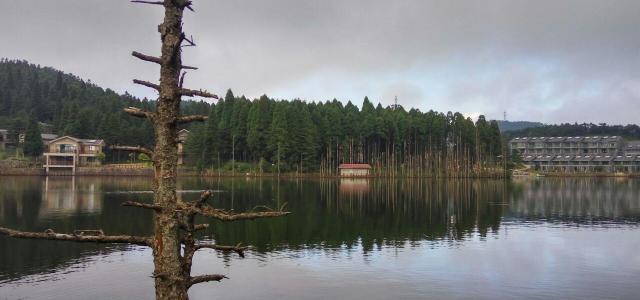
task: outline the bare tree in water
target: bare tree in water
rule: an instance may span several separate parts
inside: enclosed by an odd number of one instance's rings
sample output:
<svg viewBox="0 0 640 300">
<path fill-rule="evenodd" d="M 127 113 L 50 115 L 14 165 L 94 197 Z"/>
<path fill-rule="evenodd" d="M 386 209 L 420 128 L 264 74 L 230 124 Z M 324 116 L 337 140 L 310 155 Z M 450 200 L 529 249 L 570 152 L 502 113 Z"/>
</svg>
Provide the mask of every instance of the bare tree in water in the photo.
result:
<svg viewBox="0 0 640 300">
<path fill-rule="evenodd" d="M 48 229 L 44 232 L 26 232 L 0 227 L 0 233 L 11 237 L 97 243 L 125 243 L 151 247 L 153 251 L 156 299 L 188 299 L 188 289 L 195 284 L 225 279 L 225 275 L 213 274 L 192 276 L 191 271 L 193 255 L 200 249 L 210 249 L 235 252 L 244 257 L 245 246 L 227 246 L 197 242 L 194 237 L 195 231 L 207 228 L 208 224 L 195 224 L 195 215 L 207 216 L 222 221 L 253 220 L 251 219 L 283 216 L 289 213 L 282 210 L 238 213 L 213 207 L 206 202 L 211 196 L 211 191 L 204 191 L 198 201 L 184 202 L 176 196 L 177 154 L 177 128 L 179 124 L 206 120 L 206 116 L 180 116 L 179 109 L 182 96 L 195 96 L 217 98 L 217 96 L 202 90 L 183 89 L 184 69 L 197 69 L 182 64 L 181 49 L 187 46 L 196 46 L 192 38 L 188 38 L 182 31 L 183 11 L 187 9 L 193 11 L 191 0 L 166 0 L 162 1 L 131 1 L 137 3 L 159 5 L 165 8 L 164 22 L 158 26 L 162 44 L 160 58 L 135 52 L 131 54 L 142 60 L 160 64 L 160 84 L 139 80 L 133 82 L 158 90 L 159 96 L 154 113 L 134 108 L 124 109 L 129 115 L 148 119 L 154 126 L 156 141 L 154 150 L 136 147 L 115 146 L 111 148 L 145 153 L 153 159 L 155 175 L 153 183 L 154 199 L 153 204 L 129 201 L 123 205 L 154 210 L 154 236 L 107 235 L 101 230 L 77 230 L 72 233 L 64 234 Z"/>
</svg>

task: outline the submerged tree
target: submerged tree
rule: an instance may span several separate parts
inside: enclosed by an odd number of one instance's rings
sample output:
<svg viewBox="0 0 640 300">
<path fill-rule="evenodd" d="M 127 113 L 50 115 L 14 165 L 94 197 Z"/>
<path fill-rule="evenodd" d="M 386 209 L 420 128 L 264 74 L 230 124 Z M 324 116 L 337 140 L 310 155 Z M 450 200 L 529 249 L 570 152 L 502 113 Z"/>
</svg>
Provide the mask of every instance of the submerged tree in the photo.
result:
<svg viewBox="0 0 640 300">
<path fill-rule="evenodd" d="M 192 202 L 184 202 L 176 196 L 177 154 L 177 125 L 195 121 L 204 121 L 208 117 L 199 115 L 179 116 L 181 96 L 195 96 L 217 98 L 216 95 L 200 90 L 191 90 L 182 87 L 185 73 L 179 74 L 184 69 L 197 69 L 182 64 L 181 57 L 182 46 L 196 46 L 192 38 L 188 38 L 182 31 L 182 18 L 184 9 L 193 10 L 191 0 L 140 1 L 136 0 L 131 2 L 160 5 L 165 9 L 164 22 L 158 26 L 162 41 L 161 56 L 155 57 L 136 52 L 131 54 L 142 60 L 160 64 L 160 84 L 139 80 L 133 82 L 158 90 L 159 95 L 155 112 L 134 108 L 124 109 L 127 113 L 133 116 L 148 119 L 153 125 L 156 139 L 154 151 L 141 147 L 113 146 L 114 149 L 145 153 L 153 161 L 155 173 L 153 185 L 154 199 L 153 204 L 130 201 L 124 203 L 124 205 L 154 210 L 154 236 L 107 235 L 101 230 L 78 230 L 70 234 L 61 234 L 49 229 L 44 232 L 26 232 L 0 227 L 0 233 L 11 237 L 86 242 L 109 243 L 128 243 L 151 247 L 153 251 L 156 299 L 188 299 L 188 289 L 194 284 L 212 281 L 219 281 L 226 277 L 219 274 L 191 276 L 192 258 L 198 249 L 213 249 L 221 251 L 233 251 L 243 256 L 244 247 L 197 243 L 193 234 L 198 230 L 206 228 L 208 224 L 195 224 L 195 215 L 201 215 L 223 221 L 250 220 L 259 218 L 285 216 L 289 212 L 277 211 L 269 211 L 238 213 L 213 207 L 205 202 L 211 197 L 211 191 L 204 191 L 199 200 Z"/>
</svg>

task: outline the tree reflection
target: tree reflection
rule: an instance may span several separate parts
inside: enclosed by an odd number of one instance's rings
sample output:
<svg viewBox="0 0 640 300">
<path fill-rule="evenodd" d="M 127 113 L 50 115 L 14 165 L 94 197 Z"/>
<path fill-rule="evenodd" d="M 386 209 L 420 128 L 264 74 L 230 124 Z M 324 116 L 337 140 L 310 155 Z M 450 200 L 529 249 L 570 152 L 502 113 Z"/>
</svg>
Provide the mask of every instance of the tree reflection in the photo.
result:
<svg viewBox="0 0 640 300">
<path fill-rule="evenodd" d="M 261 178 L 183 178 L 178 184 L 179 196 L 185 201 L 195 200 L 203 188 L 215 190 L 212 202 L 214 206 L 238 211 L 280 207 L 286 203 L 286 209 L 294 213 L 284 218 L 241 222 L 222 226 L 213 220 L 210 227 L 199 235 L 226 244 L 244 243 L 252 246 L 259 258 L 273 251 L 286 251 L 287 255 L 303 255 L 309 249 L 338 253 L 358 249 L 366 253 L 385 247 L 414 247 L 425 243 L 456 246 L 470 239 L 498 236 L 499 227 L 534 222 L 574 226 L 636 224 L 640 223 L 640 182 L 633 179 L 549 178 L 507 181 L 495 180 L 358 179 L 340 180 L 316 180 Z M 0 222 L 5 226 L 23 230 L 40 231 L 53 227 L 62 232 L 70 232 L 76 229 L 102 229 L 106 232 L 143 235 L 152 233 L 151 212 L 120 206 L 125 200 L 151 201 L 151 179 L 141 177 L 120 178 L 116 177 L 51 177 L 47 179 L 38 177 L 3 177 L 0 181 Z M 101 253 L 117 250 L 124 247 L 11 239 L 0 236 L 0 281 L 58 269 Z"/>
</svg>

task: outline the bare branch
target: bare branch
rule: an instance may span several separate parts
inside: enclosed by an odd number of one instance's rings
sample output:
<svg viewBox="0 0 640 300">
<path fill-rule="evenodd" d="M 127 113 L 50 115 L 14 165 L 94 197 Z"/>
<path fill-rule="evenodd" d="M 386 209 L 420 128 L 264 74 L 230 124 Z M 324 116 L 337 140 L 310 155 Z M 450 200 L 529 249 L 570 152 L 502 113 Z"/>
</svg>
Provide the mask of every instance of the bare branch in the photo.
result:
<svg viewBox="0 0 640 300">
<path fill-rule="evenodd" d="M 202 192 L 202 193 L 199 200 L 194 203 L 194 205 L 198 208 L 199 208 L 206 203 L 207 200 L 211 197 L 213 192 L 210 190 L 206 190 Z"/>
<path fill-rule="evenodd" d="M 122 235 L 109 236 L 98 233 L 102 231 L 94 230 L 80 230 L 73 234 L 69 234 L 55 233 L 53 230 L 49 229 L 44 232 L 28 232 L 15 230 L 3 227 L 0 227 L 0 234 L 16 238 L 37 239 L 56 240 L 65 241 L 84 242 L 107 243 L 121 243 L 141 245 L 150 247 L 152 244 L 152 239 L 149 237 Z M 86 234 L 88 233 L 97 233 L 97 235 Z"/>
<path fill-rule="evenodd" d="M 151 150 L 140 146 L 125 146 L 113 145 L 109 147 L 113 150 L 118 150 L 135 152 L 147 154 L 150 158 L 153 158 L 154 154 L 155 153 Z"/>
<path fill-rule="evenodd" d="M 129 107 L 124 109 L 124 112 L 132 116 L 144 118 L 152 119 L 154 115 L 154 113 L 146 111 L 144 111 L 138 108 L 134 107 Z"/>
<path fill-rule="evenodd" d="M 141 53 L 133 50 L 132 55 L 133 56 L 140 59 L 145 61 L 152 62 L 159 64 L 161 64 L 161 59 L 158 57 L 147 55 Z"/>
<path fill-rule="evenodd" d="M 181 43 L 186 40 L 187 44 L 181 46 L 185 47 L 196 46 L 192 35 L 190 38 L 187 38 L 185 34 L 183 32 L 180 37 L 180 43 Z"/>
<path fill-rule="evenodd" d="M 150 4 L 160 5 L 164 5 L 164 1 L 151 1 L 135 0 L 130 1 L 133 3 Z"/>
<path fill-rule="evenodd" d="M 183 86 L 185 76 L 187 72 L 185 71 L 184 70 L 180 78 L 179 83 L 179 87 L 182 88 Z"/>
<path fill-rule="evenodd" d="M 149 277 L 154 278 L 161 278 L 165 279 L 169 277 L 169 276 L 166 272 L 162 272 L 156 273 L 155 272 Z"/>
<path fill-rule="evenodd" d="M 195 12 L 193 8 L 191 7 L 192 5 L 192 1 L 190 0 L 186 0 L 183 6 L 183 7 L 188 9 L 193 12 Z"/>
<path fill-rule="evenodd" d="M 244 251 L 248 249 L 248 247 L 243 247 L 239 244 L 235 246 L 230 246 L 211 244 L 199 244 L 194 246 L 194 251 L 196 251 L 202 249 L 210 249 L 218 251 L 227 252 L 232 252 L 230 251 L 236 252 L 239 256 L 243 258 L 245 257 L 244 252 Z"/>
<path fill-rule="evenodd" d="M 191 286 L 200 283 L 208 282 L 213 281 L 218 281 L 218 282 L 225 278 L 228 279 L 228 277 L 224 275 L 214 274 L 208 274 L 210 275 L 206 275 L 192 276 L 189 281 L 188 285 Z"/>
<path fill-rule="evenodd" d="M 286 216 L 291 212 L 277 211 L 253 212 L 237 213 L 230 211 L 223 210 L 204 205 L 199 206 L 192 205 L 187 206 L 183 206 L 183 210 L 187 211 L 193 214 L 198 214 L 214 218 L 223 221 L 250 220 L 261 218 L 268 218 Z"/>
<path fill-rule="evenodd" d="M 156 211 L 160 211 L 162 210 L 162 206 L 157 205 L 153 204 L 142 203 L 133 201 L 127 201 L 122 203 L 123 206 L 128 206 L 137 207 L 155 210 Z"/>
<path fill-rule="evenodd" d="M 195 225 L 194 226 L 194 231 L 203 230 L 208 228 L 209 226 L 209 224 L 197 224 Z"/>
<path fill-rule="evenodd" d="M 161 64 L 161 59 L 158 57 L 143 54 L 139 52 L 135 51 L 133 51 L 131 55 L 142 60 L 159 64 Z M 189 69 L 196 70 L 199 68 L 195 67 L 183 65 L 179 66 L 183 69 Z"/>
<path fill-rule="evenodd" d="M 177 123 L 179 124 L 183 124 L 193 122 L 202 122 L 207 120 L 208 118 L 207 116 L 201 115 L 190 115 L 186 116 L 181 116 L 177 118 Z"/>
<path fill-rule="evenodd" d="M 105 235 L 103 231 L 104 230 L 99 229 L 97 230 L 74 230 L 74 235 L 84 235 L 103 236 Z"/>
<path fill-rule="evenodd" d="M 182 96 L 187 96 L 191 97 L 198 96 L 202 97 L 209 98 L 219 99 L 220 98 L 216 95 L 203 90 L 194 90 L 186 89 L 182 88 L 180 92 Z"/>
<path fill-rule="evenodd" d="M 132 81 L 136 84 L 137 84 L 149 87 L 154 89 L 158 91 L 160 90 L 160 86 L 156 84 L 151 83 L 151 82 L 135 79 Z"/>
<path fill-rule="evenodd" d="M 179 93 L 184 96 L 194 97 L 197 96 L 208 98 L 211 98 L 218 99 L 220 98 L 216 95 L 203 90 L 196 90 L 186 89 L 182 88 Z M 132 81 L 136 84 L 137 84 L 149 87 L 158 90 L 156 91 L 160 91 L 160 86 L 156 84 L 146 81 L 135 79 Z"/>
</svg>

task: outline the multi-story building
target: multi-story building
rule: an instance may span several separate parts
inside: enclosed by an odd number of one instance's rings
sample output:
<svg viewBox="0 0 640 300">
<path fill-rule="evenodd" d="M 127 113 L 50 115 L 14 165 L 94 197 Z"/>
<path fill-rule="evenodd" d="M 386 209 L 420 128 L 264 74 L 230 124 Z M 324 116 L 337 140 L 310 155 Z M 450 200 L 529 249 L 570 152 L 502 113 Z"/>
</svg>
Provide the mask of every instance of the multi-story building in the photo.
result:
<svg viewBox="0 0 640 300">
<path fill-rule="evenodd" d="M 511 140 L 509 144 L 512 153 L 516 153 L 523 156 L 530 155 L 596 155 L 600 154 L 605 155 L 615 155 L 621 152 L 623 147 L 623 141 L 621 137 L 617 136 L 589 136 L 587 137 L 518 137 Z"/>
<path fill-rule="evenodd" d="M 68 136 L 63 136 L 50 141 L 45 145 L 44 162 L 44 166 L 47 173 L 53 168 L 60 169 L 70 169 L 74 175 L 77 166 L 95 166 L 101 164 L 100 158 L 104 144 L 103 140 L 84 139 L 80 139 Z"/>
<path fill-rule="evenodd" d="M 620 136 L 590 136 L 588 137 L 518 137 L 511 140 L 509 146 L 512 155 L 520 155 L 526 165 L 541 171 L 556 172 L 611 172 L 640 173 L 640 143 L 635 141 L 625 142 Z"/>
<path fill-rule="evenodd" d="M 640 155 L 640 140 L 633 140 L 635 141 L 630 141 L 626 142 L 623 148 L 623 151 L 625 155 Z"/>
</svg>

